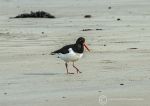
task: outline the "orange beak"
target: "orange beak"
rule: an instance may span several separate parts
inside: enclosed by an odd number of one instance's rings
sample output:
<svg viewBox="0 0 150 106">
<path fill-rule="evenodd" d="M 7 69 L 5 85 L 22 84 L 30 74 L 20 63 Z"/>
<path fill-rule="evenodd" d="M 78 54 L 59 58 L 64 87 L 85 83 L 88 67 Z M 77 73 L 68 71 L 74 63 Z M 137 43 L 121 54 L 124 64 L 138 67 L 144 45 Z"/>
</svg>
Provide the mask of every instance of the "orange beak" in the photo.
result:
<svg viewBox="0 0 150 106">
<path fill-rule="evenodd" d="M 83 44 L 86 49 L 90 52 L 90 50 L 86 44 L 85 43 Z"/>
</svg>

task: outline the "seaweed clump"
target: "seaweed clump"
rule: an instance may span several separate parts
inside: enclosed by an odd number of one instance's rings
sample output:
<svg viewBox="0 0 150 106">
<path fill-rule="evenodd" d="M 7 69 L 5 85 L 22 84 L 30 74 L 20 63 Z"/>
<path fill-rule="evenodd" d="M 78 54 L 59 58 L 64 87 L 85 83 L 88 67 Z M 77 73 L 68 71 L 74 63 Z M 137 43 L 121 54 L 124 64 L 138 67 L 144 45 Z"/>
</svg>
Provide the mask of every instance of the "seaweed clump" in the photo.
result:
<svg viewBox="0 0 150 106">
<path fill-rule="evenodd" d="M 30 13 L 25 13 L 17 15 L 19 16 L 12 17 L 15 18 L 54 18 L 56 17 L 46 12 L 42 11 L 37 11 L 35 12 L 31 11 Z"/>
<path fill-rule="evenodd" d="M 93 16 L 89 15 L 85 15 L 84 18 L 91 18 Z"/>
</svg>

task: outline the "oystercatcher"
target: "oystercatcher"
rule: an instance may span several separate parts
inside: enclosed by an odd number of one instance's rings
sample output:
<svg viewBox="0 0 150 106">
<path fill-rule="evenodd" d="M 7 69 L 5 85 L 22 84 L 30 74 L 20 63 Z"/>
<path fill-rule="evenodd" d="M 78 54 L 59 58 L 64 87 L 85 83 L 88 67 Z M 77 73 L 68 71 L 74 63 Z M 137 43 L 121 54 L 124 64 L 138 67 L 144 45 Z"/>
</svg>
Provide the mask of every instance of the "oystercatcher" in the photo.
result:
<svg viewBox="0 0 150 106">
<path fill-rule="evenodd" d="M 76 43 L 74 44 L 67 45 L 58 50 L 57 50 L 53 52 L 51 52 L 51 55 L 55 55 L 56 54 L 58 58 L 59 58 L 65 61 L 66 71 L 67 69 L 67 74 L 73 74 L 75 73 L 70 73 L 68 70 L 68 62 L 73 62 L 73 67 L 76 69 L 77 73 L 81 73 L 81 71 L 79 71 L 79 70 L 74 64 L 74 62 L 78 60 L 83 56 L 84 48 L 85 47 L 89 52 L 90 50 L 86 44 L 85 43 L 85 38 L 81 37 L 79 37 L 76 41 Z"/>
</svg>

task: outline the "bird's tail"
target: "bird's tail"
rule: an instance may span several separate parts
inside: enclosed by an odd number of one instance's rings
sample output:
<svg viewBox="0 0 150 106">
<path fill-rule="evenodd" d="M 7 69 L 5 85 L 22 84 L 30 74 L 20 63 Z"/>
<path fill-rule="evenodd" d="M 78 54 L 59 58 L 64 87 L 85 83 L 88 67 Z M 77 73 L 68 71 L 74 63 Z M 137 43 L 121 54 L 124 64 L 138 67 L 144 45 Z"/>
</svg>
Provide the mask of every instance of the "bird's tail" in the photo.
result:
<svg viewBox="0 0 150 106">
<path fill-rule="evenodd" d="M 51 52 L 51 55 L 55 55 L 55 52 Z"/>
</svg>

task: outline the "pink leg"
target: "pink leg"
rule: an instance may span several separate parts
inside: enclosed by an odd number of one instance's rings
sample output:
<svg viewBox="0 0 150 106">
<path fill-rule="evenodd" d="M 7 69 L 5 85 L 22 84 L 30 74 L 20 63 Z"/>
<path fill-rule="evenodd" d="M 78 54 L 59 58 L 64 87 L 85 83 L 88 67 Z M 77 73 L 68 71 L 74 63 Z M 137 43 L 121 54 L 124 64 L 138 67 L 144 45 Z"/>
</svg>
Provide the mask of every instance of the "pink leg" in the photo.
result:
<svg viewBox="0 0 150 106">
<path fill-rule="evenodd" d="M 68 66 L 67 61 L 65 64 L 67 72 L 67 74 L 73 74 L 75 73 L 70 73 L 68 70 Z"/>
<path fill-rule="evenodd" d="M 80 71 L 79 70 L 74 64 L 74 61 L 73 63 L 73 67 L 77 70 L 77 73 L 83 73 Z"/>
</svg>

